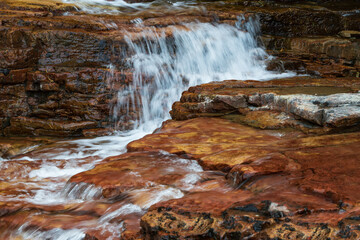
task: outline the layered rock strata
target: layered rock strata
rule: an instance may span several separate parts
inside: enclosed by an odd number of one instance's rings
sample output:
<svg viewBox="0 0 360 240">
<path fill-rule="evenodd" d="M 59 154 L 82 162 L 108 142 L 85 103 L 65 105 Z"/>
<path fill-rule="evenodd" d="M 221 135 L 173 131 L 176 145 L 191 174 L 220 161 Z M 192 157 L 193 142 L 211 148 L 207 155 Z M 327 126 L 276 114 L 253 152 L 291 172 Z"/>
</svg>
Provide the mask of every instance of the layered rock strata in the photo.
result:
<svg viewBox="0 0 360 240">
<path fill-rule="evenodd" d="M 297 77 L 290 79 L 282 79 L 263 82 L 249 81 L 235 81 L 216 82 L 192 87 L 182 95 L 180 102 L 174 103 L 171 113 L 173 119 L 182 120 L 202 116 L 220 116 L 242 122 L 252 126 L 267 129 L 277 129 L 287 127 L 291 127 L 307 131 L 340 131 L 344 128 L 350 127 L 357 128 L 359 121 L 359 83 L 356 78 L 340 79 L 323 79 L 307 77 Z"/>
</svg>

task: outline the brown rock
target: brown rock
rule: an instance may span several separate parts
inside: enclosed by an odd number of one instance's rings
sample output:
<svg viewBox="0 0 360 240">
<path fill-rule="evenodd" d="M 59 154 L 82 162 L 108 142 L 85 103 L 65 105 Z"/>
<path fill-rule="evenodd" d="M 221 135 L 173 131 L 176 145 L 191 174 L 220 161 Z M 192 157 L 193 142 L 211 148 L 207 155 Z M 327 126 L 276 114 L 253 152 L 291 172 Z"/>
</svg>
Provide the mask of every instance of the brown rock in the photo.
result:
<svg viewBox="0 0 360 240">
<path fill-rule="evenodd" d="M 288 36 L 292 37 L 296 36 L 313 35 L 332 35 L 336 34 L 341 31 L 343 27 L 341 21 L 341 14 L 329 11 L 319 11 L 315 10 L 311 11 L 304 9 L 289 8 L 275 12 L 265 12 L 260 14 L 260 20 L 262 25 L 262 29 L 261 29 L 264 34 L 269 34 L 277 36 Z"/>
<path fill-rule="evenodd" d="M 358 31 L 348 31 L 344 30 L 346 31 L 342 31 L 338 34 L 341 36 L 345 38 L 360 38 L 360 32 Z"/>
<path fill-rule="evenodd" d="M 207 169 L 213 169 L 228 170 L 237 164 L 249 162 L 260 157 L 264 157 L 273 152 L 272 147 L 280 145 L 283 138 L 287 138 L 286 133 L 284 136 L 278 132 L 267 132 L 244 126 L 223 119 L 205 118 L 197 118 L 181 122 L 171 121 L 165 122 L 161 130 L 154 134 L 148 135 L 141 139 L 127 144 L 128 151 L 152 151 L 158 149 L 164 150 L 171 153 L 182 155 L 199 159 L 200 164 Z M 301 136 L 301 133 L 293 133 L 297 136 Z"/>
<path fill-rule="evenodd" d="M 49 140 L 47 139 L 37 139 L 31 138 L 33 139 L 25 138 L 10 138 L 6 137 L 8 138 L 0 138 L 0 157 L 2 157 L 6 158 L 25 153 L 29 151 L 31 151 L 43 144 L 49 142 Z"/>
<path fill-rule="evenodd" d="M 154 205 L 142 218 L 141 225 L 146 238 L 172 237 L 179 238 L 196 238 L 205 236 L 211 239 L 227 236 L 233 238 L 251 236 L 255 239 L 283 236 L 301 236 L 301 239 L 313 239 L 326 237 L 335 238 L 345 234 L 354 239 L 360 235 L 351 223 L 341 224 L 347 216 L 355 214 L 359 198 L 356 194 L 360 179 L 356 163 L 358 154 L 359 133 L 312 136 L 291 135 L 270 139 L 261 134 L 271 134 L 271 131 L 255 130 L 219 119 L 198 118 L 179 122 L 166 122 L 161 130 L 129 144 L 129 150 L 160 149 L 179 154 L 197 158 L 201 164 L 207 168 L 219 169 L 229 172 L 227 176 L 229 183 L 242 190 L 227 192 L 208 191 L 189 194 L 180 199 L 172 200 Z M 209 142 L 213 148 L 205 148 Z M 222 148 L 217 147 L 221 143 Z"/>
<path fill-rule="evenodd" d="M 305 131 L 318 131 L 320 126 L 325 127 L 326 131 L 332 131 L 337 128 L 357 126 L 359 122 L 358 93 L 358 84 L 355 79 L 340 80 L 334 79 L 319 79 L 304 77 L 296 77 L 292 78 L 265 82 L 247 81 L 232 81 L 216 82 L 193 87 L 183 93 L 180 102 L 174 103 L 171 113 L 172 117 L 177 120 L 181 120 L 198 117 L 220 116 L 260 128 L 275 129 L 290 127 L 296 128 Z M 239 96 L 243 99 L 241 105 L 237 104 Z M 241 114 L 236 117 L 236 113 Z"/>
<path fill-rule="evenodd" d="M 97 165 L 94 169 L 80 173 L 74 176 L 69 180 L 71 184 L 78 183 L 91 185 L 101 188 L 102 195 L 107 198 L 113 198 L 121 196 L 121 194 L 129 194 L 129 190 L 148 188 L 156 188 L 160 185 L 171 185 L 181 187 L 181 180 L 186 174 L 197 170 L 192 168 L 191 161 L 188 160 L 184 161 L 175 156 L 157 152 L 136 152 L 134 153 L 127 153 L 119 156 L 107 158 L 104 163 Z"/>
<path fill-rule="evenodd" d="M 26 80 L 26 73 L 30 70 L 28 69 L 21 69 L 19 70 L 6 70 L 8 71 L 3 70 L 3 73 L 0 73 L 0 84 L 15 84 L 24 83 Z"/>
<path fill-rule="evenodd" d="M 20 117 L 15 118 L 11 118 L 10 122 L 10 126 L 5 129 L 5 133 L 7 136 L 12 135 L 28 135 L 32 136 L 45 135 L 52 135 L 56 136 L 65 134 L 66 135 L 80 135 L 82 129 L 91 128 L 98 126 L 96 122 L 87 121 L 81 122 L 60 121 L 50 120 L 43 120 L 32 118 Z"/>
</svg>

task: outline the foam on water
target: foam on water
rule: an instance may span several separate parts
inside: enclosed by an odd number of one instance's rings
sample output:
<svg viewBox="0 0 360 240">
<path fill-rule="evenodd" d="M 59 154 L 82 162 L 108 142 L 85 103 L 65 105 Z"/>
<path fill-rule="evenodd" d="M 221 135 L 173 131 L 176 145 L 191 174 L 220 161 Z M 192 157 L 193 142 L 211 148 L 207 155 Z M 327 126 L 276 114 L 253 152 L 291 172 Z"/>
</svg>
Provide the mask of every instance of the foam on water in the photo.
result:
<svg viewBox="0 0 360 240">
<path fill-rule="evenodd" d="M 108 222 L 115 218 L 126 215 L 134 213 L 140 213 L 144 212 L 141 207 L 137 206 L 139 205 L 129 204 L 125 204 L 125 205 L 116 210 L 114 210 L 110 212 L 107 213 L 100 218 L 99 219 L 99 223 L 103 224 Z"/>
<path fill-rule="evenodd" d="M 137 205 L 144 209 L 148 209 L 151 206 L 159 202 L 166 201 L 172 199 L 177 199 L 183 197 L 184 195 L 182 191 L 176 188 L 166 186 L 162 185 L 159 185 L 155 187 L 133 190 L 128 194 L 132 196 L 133 201 L 135 201 Z"/>
<path fill-rule="evenodd" d="M 29 173 L 29 177 L 32 178 L 53 178 L 69 176 L 69 177 L 86 170 L 86 168 L 77 167 L 73 168 L 64 168 L 62 169 L 55 166 L 52 166 L 46 165 L 41 168 L 37 170 L 34 170 Z"/>
<path fill-rule="evenodd" d="M 82 183 L 67 183 L 63 189 L 61 193 L 61 196 L 68 199 L 73 199 L 90 200 L 97 199 L 101 198 L 102 194 L 102 189 L 99 187 L 95 187 L 94 185 L 80 182 Z"/>
<path fill-rule="evenodd" d="M 26 224 L 19 228 L 19 229 L 16 234 L 17 236 L 21 236 L 23 239 L 28 240 L 42 240 L 46 239 L 59 240 L 80 240 L 84 239 L 86 235 L 85 234 L 82 230 L 76 229 L 72 229 L 66 230 L 58 228 L 52 229 L 48 231 L 30 230 L 25 230 L 27 226 Z M 13 237 L 16 238 L 16 236 Z"/>
<path fill-rule="evenodd" d="M 196 8 L 194 1 L 188 1 L 158 0 L 143 2 L 135 2 L 120 0 L 65 0 L 61 0 L 66 3 L 74 4 L 80 10 L 92 14 L 119 14 L 124 13 L 128 14 L 131 13 L 135 13 L 147 10 L 151 10 L 153 12 L 161 12 L 168 11 L 181 10 L 191 8 Z"/>
<path fill-rule="evenodd" d="M 179 182 L 179 188 L 182 190 L 188 191 L 194 188 L 194 185 L 201 180 L 201 175 L 200 175 L 197 173 L 188 173 L 190 174 L 186 174 L 184 178 Z"/>
<path fill-rule="evenodd" d="M 138 10 L 150 7 L 151 3 L 128 3 L 122 0 L 114 0 L 110 1 L 104 0 L 63 0 L 63 2 L 68 3 L 74 4 L 75 5 L 81 10 L 88 13 L 97 14 L 105 13 L 110 14 L 115 14 L 121 12 L 118 8 L 128 8 L 136 10 Z"/>
</svg>

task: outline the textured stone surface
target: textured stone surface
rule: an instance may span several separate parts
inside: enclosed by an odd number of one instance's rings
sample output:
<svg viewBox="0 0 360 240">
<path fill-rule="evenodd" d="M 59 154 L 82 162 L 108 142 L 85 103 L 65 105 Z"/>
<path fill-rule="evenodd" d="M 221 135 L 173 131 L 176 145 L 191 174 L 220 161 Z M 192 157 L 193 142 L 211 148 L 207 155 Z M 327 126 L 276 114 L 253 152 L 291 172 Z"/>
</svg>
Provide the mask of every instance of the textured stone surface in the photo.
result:
<svg viewBox="0 0 360 240">
<path fill-rule="evenodd" d="M 263 82 L 249 81 L 225 81 L 221 83 L 216 82 L 193 87 L 184 92 L 180 101 L 174 103 L 171 113 L 173 119 L 180 120 L 204 116 L 220 116 L 261 128 L 274 129 L 291 127 L 307 131 L 311 131 L 315 129 L 323 131 L 334 131 L 338 128 L 355 127 L 359 125 L 359 83 L 356 78 L 340 79 L 321 79 L 305 77 L 296 77 L 293 78 Z M 238 103 L 241 98 L 241 104 Z"/>
<path fill-rule="evenodd" d="M 11 157 L 31 151 L 35 149 L 44 144 L 52 142 L 52 140 L 44 138 L 20 138 L 16 137 L 12 138 L 6 138 L 8 137 L 4 138 L 0 138 L 0 157 L 7 158 Z"/>
<path fill-rule="evenodd" d="M 102 195 L 107 198 L 116 197 L 131 190 L 151 187 L 155 188 L 161 185 L 171 185 L 181 187 L 186 184 L 180 181 L 186 174 L 199 172 L 202 169 L 194 162 L 183 160 L 177 157 L 157 152 L 141 152 L 137 153 L 130 153 L 106 159 L 106 163 L 99 164 L 93 169 L 73 176 L 69 181 L 72 183 L 85 183 L 93 185 L 102 189 Z"/>
<path fill-rule="evenodd" d="M 180 199 L 154 205 L 142 219 L 141 225 L 147 238 L 173 237 L 178 238 L 187 237 L 196 238 L 206 236 L 211 239 L 229 236 L 262 238 L 267 239 L 273 237 L 299 235 L 299 239 L 318 239 L 314 236 L 337 238 L 347 229 L 350 239 L 356 239 L 359 235 L 354 222 L 343 224 L 349 216 L 356 215 L 358 210 L 358 186 L 360 181 L 357 164 L 359 156 L 359 132 L 354 133 L 314 136 L 308 136 L 292 132 L 266 131 L 253 129 L 221 119 L 207 118 L 198 118 L 179 122 L 168 121 L 160 131 L 129 144 L 129 150 L 152 150 L 159 149 L 197 159 L 206 169 L 218 169 L 229 173 L 226 177 L 231 185 L 240 190 L 225 193 L 217 190 L 189 194 Z M 322 225 L 326 228 L 319 229 Z"/>
</svg>

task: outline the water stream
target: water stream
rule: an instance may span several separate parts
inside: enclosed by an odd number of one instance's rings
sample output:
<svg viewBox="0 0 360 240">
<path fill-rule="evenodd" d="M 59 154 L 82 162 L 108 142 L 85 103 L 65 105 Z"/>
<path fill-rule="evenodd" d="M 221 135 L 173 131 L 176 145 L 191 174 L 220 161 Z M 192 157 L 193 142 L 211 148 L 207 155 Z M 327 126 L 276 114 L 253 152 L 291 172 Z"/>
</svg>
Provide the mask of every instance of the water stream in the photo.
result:
<svg viewBox="0 0 360 240">
<path fill-rule="evenodd" d="M 0 237 L 14 239 L 84 239 L 87 233 L 97 232 L 106 239 L 118 239 L 123 232 L 125 219 L 139 218 L 152 205 L 158 202 L 175 198 L 180 198 L 195 188 L 198 181 L 212 172 L 204 172 L 197 162 L 162 153 L 161 158 L 167 160 L 159 167 L 165 172 L 182 171 L 183 177 L 170 186 L 149 182 L 148 187 L 132 190 L 127 193 L 129 199 L 113 202 L 102 199 L 100 189 L 92 185 L 66 184 L 67 180 L 74 175 L 92 168 L 104 158 L 124 153 L 128 143 L 149 134 L 159 127 L 164 120 L 168 119 L 172 103 L 180 99 L 181 93 L 190 86 L 225 79 L 245 79 L 264 80 L 289 76 L 293 73 L 278 74 L 266 71 L 265 60 L 271 57 L 258 45 L 256 38 L 259 31 L 259 24 L 255 18 L 245 22 L 239 16 L 239 22 L 234 26 L 223 24 L 197 23 L 186 24 L 181 28 L 173 28 L 173 37 L 166 37 L 165 33 L 149 30 L 143 33 L 142 41 L 135 41 L 128 36 L 127 43 L 132 55 L 128 57 L 128 65 L 134 68 L 133 83 L 118 93 L 118 101 L 113 105 L 112 117 L 116 120 L 118 132 L 114 135 L 95 138 L 58 142 L 45 148 L 37 150 L 16 158 L 1 161 L 0 171 L 9 171 L 9 177 L 1 180 L 19 189 L 12 194 L 0 195 L 0 201 L 17 203 L 21 202 L 31 206 L 18 229 L 3 233 Z M 47 215 L 34 209 L 47 207 L 65 209 L 61 216 Z M 131 130 L 123 131 L 121 124 L 125 119 L 131 122 Z M 92 1 L 94 4 L 99 2 L 111 5 L 126 4 L 122 1 L 99 1 Z M 80 214 L 81 211 L 96 211 L 96 217 L 85 217 Z M 139 7 L 151 3 L 139 3 L 132 6 Z M 141 171 L 132 173 L 142 179 Z M 85 0 L 79 3 L 85 3 L 81 7 L 89 6 Z M 33 228 L 40 224 L 43 228 Z M 14 172 L 10 171 L 19 165 Z M 142 24 L 140 20 L 136 24 Z"/>
<path fill-rule="evenodd" d="M 160 11 L 162 12 L 190 10 L 192 9 L 197 10 L 201 10 L 198 4 L 194 1 L 157 0 L 153 1 L 136 1 L 112 0 L 111 1 L 107 0 L 63 0 L 64 3 L 68 3 L 73 4 L 80 10 L 92 14 L 138 14 L 139 12 L 146 11 L 150 13 L 157 13 Z"/>
</svg>

